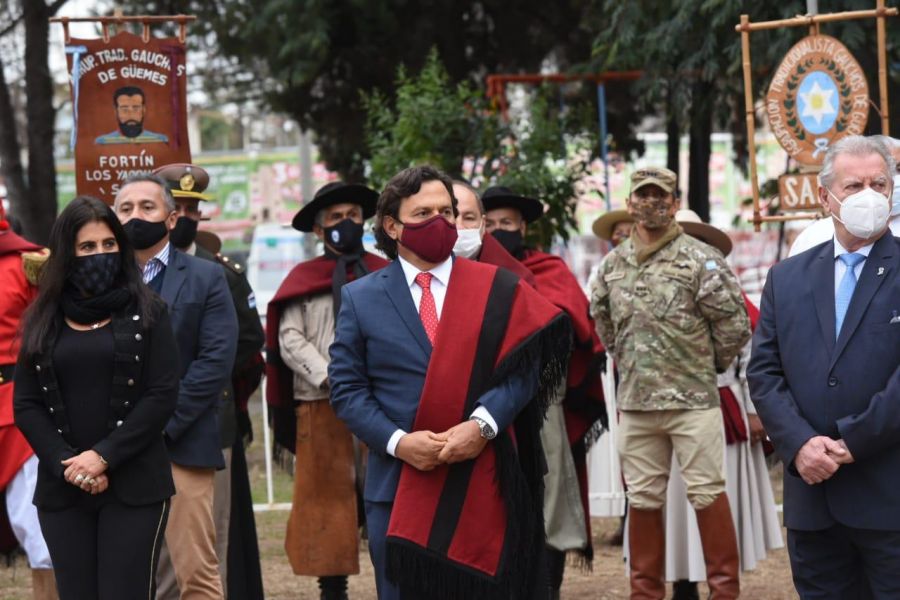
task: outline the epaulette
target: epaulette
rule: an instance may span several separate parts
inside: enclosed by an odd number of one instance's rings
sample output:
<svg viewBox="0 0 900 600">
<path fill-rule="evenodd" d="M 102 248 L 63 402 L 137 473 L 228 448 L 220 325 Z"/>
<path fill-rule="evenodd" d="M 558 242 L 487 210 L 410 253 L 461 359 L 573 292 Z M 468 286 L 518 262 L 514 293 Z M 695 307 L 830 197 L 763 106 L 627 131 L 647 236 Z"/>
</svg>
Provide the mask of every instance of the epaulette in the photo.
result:
<svg viewBox="0 0 900 600">
<path fill-rule="evenodd" d="M 244 265 L 238 263 L 225 256 L 220 252 L 215 255 L 217 261 L 221 264 L 238 274 L 243 274 L 245 269 Z"/>
<path fill-rule="evenodd" d="M 22 258 L 23 270 L 28 281 L 33 285 L 38 285 L 43 269 L 50 255 L 50 250 L 46 248 L 39 251 L 29 252 L 22 253 Z"/>
</svg>

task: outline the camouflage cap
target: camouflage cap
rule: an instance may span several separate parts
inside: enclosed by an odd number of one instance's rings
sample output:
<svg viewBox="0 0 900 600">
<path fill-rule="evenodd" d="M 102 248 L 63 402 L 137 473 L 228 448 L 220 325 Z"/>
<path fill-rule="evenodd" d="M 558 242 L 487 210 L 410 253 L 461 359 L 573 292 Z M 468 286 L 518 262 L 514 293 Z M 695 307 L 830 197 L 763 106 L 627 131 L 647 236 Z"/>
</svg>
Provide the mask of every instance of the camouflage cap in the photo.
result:
<svg viewBox="0 0 900 600">
<path fill-rule="evenodd" d="M 639 169 L 633 172 L 631 176 L 631 183 L 630 194 L 642 187 L 648 185 L 656 185 L 668 193 L 674 193 L 677 182 L 677 175 L 669 169 L 658 167 L 649 167 Z"/>
</svg>

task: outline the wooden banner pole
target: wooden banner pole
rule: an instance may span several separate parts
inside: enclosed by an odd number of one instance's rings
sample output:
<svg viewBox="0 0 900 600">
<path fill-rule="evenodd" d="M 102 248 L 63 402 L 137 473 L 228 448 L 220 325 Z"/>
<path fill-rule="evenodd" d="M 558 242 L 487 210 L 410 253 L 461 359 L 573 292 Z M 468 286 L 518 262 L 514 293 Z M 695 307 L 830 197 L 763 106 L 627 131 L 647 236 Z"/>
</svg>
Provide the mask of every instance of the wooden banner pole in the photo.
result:
<svg viewBox="0 0 900 600">
<path fill-rule="evenodd" d="M 889 121 L 889 113 L 886 58 L 886 45 L 885 12 L 884 0 L 877 0 L 876 6 L 877 18 L 878 69 L 881 116 L 881 134 L 890 136 Z"/>
<path fill-rule="evenodd" d="M 900 12 L 897 8 L 885 8 L 879 9 L 854 11 L 804 16 L 800 16 L 789 19 L 762 22 L 746 23 L 750 31 L 755 31 L 788 27 L 810 27 L 817 24 L 824 23 L 858 19 L 873 18 L 880 16 L 897 16 Z M 741 32 L 746 26 L 742 23 L 735 26 L 735 31 Z"/>
<path fill-rule="evenodd" d="M 743 13 L 741 21 L 742 62 L 744 83 L 745 115 L 748 139 L 749 161 L 749 169 L 753 199 L 753 222 L 756 233 L 761 230 L 761 219 L 755 143 L 755 118 L 752 87 L 751 71 L 749 16 Z"/>
</svg>

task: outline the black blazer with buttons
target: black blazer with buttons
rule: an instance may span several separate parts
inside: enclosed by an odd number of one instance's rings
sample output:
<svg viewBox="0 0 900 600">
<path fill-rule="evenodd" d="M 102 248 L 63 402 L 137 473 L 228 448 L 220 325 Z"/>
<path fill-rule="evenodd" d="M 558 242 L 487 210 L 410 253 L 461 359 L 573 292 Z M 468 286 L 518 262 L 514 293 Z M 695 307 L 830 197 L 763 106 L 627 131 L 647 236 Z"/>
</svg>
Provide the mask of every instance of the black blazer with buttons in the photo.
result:
<svg viewBox="0 0 900 600">
<path fill-rule="evenodd" d="M 93 447 L 108 463 L 109 490 L 123 503 L 129 505 L 147 505 L 171 497 L 175 492 L 169 459 L 163 437 L 163 429 L 174 411 L 179 387 L 178 349 L 167 312 L 161 304 L 152 326 L 147 327 L 145 318 L 133 307 L 114 315 L 108 327 L 112 327 L 114 342 L 114 362 L 107 436 Z M 44 510 L 58 510 L 72 506 L 86 493 L 64 480 L 61 461 L 88 449 L 74 447 L 68 440 L 69 422 L 64 401 L 60 394 L 52 359 L 55 340 L 44 351 L 29 361 L 20 356 L 15 374 L 14 401 L 15 422 L 39 457 L 38 479 L 34 499 L 35 505 Z"/>
</svg>

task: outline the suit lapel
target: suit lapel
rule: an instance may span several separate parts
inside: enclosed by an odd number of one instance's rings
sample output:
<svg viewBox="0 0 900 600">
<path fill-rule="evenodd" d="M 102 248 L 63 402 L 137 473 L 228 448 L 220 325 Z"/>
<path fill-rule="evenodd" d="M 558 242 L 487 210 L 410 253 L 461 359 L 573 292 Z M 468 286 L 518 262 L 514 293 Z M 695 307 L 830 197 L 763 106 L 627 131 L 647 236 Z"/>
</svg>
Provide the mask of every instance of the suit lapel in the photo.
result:
<svg viewBox="0 0 900 600">
<path fill-rule="evenodd" d="M 168 304 L 170 311 L 176 300 L 179 292 L 186 279 L 186 273 L 187 261 L 174 247 L 170 247 L 170 252 L 169 263 L 167 266 L 160 295 Z"/>
<path fill-rule="evenodd" d="M 835 298 L 834 275 L 834 247 L 833 242 L 825 245 L 811 266 L 811 276 L 809 280 L 812 282 L 815 307 L 828 356 L 832 355 L 835 344 Z"/>
<path fill-rule="evenodd" d="M 432 346 L 423 327 L 420 317 L 416 309 L 399 260 L 394 260 L 389 266 L 379 271 L 379 278 L 387 294 L 398 313 L 402 321 L 425 354 L 429 359 L 432 351 Z"/>
<path fill-rule="evenodd" d="M 893 265 L 894 239 L 889 231 L 875 243 L 864 265 L 852 297 L 832 358 L 831 365 L 833 366 L 850 339 L 858 327 L 873 297 L 884 281 L 889 278 Z"/>
</svg>

